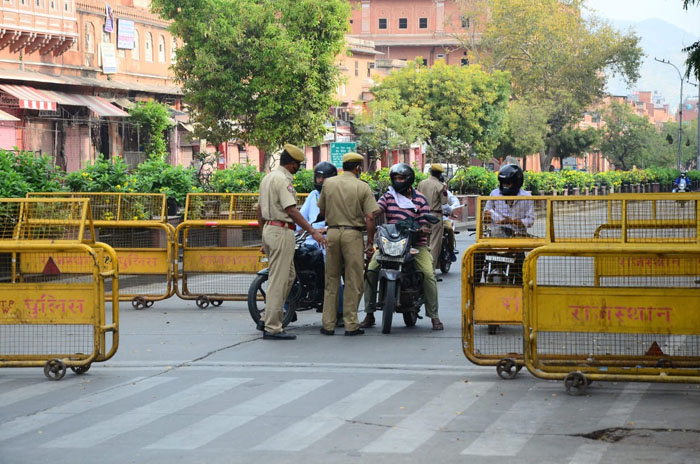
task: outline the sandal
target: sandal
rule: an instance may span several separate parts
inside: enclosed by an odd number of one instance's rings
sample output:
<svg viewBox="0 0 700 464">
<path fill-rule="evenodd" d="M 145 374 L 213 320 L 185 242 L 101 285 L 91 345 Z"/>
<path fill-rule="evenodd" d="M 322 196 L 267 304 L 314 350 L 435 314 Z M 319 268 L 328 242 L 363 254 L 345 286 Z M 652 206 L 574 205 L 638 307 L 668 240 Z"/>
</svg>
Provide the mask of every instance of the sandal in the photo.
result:
<svg viewBox="0 0 700 464">
<path fill-rule="evenodd" d="M 444 326 L 442 322 L 441 322 L 439 318 L 433 318 L 431 319 L 432 325 L 432 330 L 444 330 Z"/>
</svg>

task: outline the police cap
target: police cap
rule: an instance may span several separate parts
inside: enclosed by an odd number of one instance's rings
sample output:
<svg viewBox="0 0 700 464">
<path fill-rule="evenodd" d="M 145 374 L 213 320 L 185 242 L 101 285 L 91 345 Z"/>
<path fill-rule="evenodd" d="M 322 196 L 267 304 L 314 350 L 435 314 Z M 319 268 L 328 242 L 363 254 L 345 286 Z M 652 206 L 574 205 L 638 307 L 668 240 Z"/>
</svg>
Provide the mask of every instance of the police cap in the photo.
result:
<svg viewBox="0 0 700 464">
<path fill-rule="evenodd" d="M 441 164 L 437 163 L 433 163 L 432 165 L 431 163 L 430 170 L 433 171 L 443 173 L 445 172 L 444 168 Z"/>
<path fill-rule="evenodd" d="M 301 149 L 294 145 L 290 144 L 285 144 L 284 147 L 285 151 L 295 160 L 299 162 L 303 162 L 305 161 L 305 157 L 304 153 Z"/>
<path fill-rule="evenodd" d="M 349 152 L 343 155 L 342 161 L 343 163 L 356 162 L 361 162 L 365 159 L 364 158 L 363 156 L 357 153 L 353 152 Z"/>
</svg>

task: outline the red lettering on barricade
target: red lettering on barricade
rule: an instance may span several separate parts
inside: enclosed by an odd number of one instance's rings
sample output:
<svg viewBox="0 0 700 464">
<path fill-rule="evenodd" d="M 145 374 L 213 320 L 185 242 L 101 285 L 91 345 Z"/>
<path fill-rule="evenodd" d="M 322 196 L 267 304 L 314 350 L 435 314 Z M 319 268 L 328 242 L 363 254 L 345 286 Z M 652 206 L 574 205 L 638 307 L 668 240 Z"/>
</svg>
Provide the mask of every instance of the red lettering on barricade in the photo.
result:
<svg viewBox="0 0 700 464">
<path fill-rule="evenodd" d="M 15 302 L 12 300 L 0 300 L 0 311 L 1 309 L 3 314 L 8 314 L 13 308 Z"/>
<path fill-rule="evenodd" d="M 506 311 L 513 311 L 517 313 L 521 313 L 521 309 L 520 305 L 521 299 L 514 297 L 505 297 L 501 299 L 503 306 Z"/>
<path fill-rule="evenodd" d="M 229 265 L 256 265 L 258 262 L 258 257 L 249 255 L 238 256 L 220 255 L 204 255 L 200 257 L 200 262 L 204 265 L 218 265 L 222 266 Z"/>
<path fill-rule="evenodd" d="M 53 296 L 49 294 L 42 294 L 39 299 L 24 299 L 25 308 L 30 316 L 36 319 L 41 315 L 45 315 L 49 313 L 55 314 L 59 313 L 64 315 L 68 313 L 77 314 L 83 314 L 84 310 L 83 304 L 85 303 L 85 299 L 57 299 Z"/>
<path fill-rule="evenodd" d="M 603 320 L 612 321 L 614 317 L 618 322 L 629 321 L 644 321 L 650 324 L 655 319 L 663 319 L 669 324 L 672 308 L 666 307 L 649 307 L 605 306 L 569 305 L 573 319 L 586 322 Z"/>
</svg>

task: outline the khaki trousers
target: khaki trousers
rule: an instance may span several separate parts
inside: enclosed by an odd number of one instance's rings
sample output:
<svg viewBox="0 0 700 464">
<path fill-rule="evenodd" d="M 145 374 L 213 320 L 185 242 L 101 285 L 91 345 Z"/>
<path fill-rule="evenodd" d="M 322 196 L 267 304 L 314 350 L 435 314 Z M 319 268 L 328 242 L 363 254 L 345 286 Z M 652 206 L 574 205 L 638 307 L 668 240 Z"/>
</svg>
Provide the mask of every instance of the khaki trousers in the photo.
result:
<svg viewBox="0 0 700 464">
<path fill-rule="evenodd" d="M 431 233 L 429 241 L 430 253 L 432 257 L 434 270 L 439 266 L 439 258 L 441 251 L 443 232 L 444 225 L 441 219 L 437 224 L 431 225 Z M 442 217 L 440 213 L 440 220 Z"/>
<path fill-rule="evenodd" d="M 295 250 L 295 234 L 290 228 L 270 225 L 265 225 L 262 234 L 262 240 L 269 262 L 269 275 L 264 315 L 265 329 L 268 333 L 276 334 L 282 332 L 283 308 L 284 303 L 295 280 L 296 275 L 293 261 Z"/>
<path fill-rule="evenodd" d="M 427 317 L 434 318 L 438 318 L 438 293 L 436 280 L 430 254 L 426 246 L 418 246 L 419 253 L 414 257 L 416 269 L 423 274 L 424 279 L 423 283 L 425 298 L 425 312 Z M 368 271 L 366 275 L 365 291 L 364 295 L 365 301 L 365 312 L 369 314 L 373 313 L 375 309 L 374 304 L 376 300 L 377 286 L 379 265 L 375 254 L 371 262 L 368 267 Z"/>
<path fill-rule="evenodd" d="M 357 312 L 364 286 L 364 246 L 362 232 L 358 230 L 329 228 L 326 236 L 328 244 L 326 256 L 326 272 L 322 322 L 324 328 L 330 331 L 335 329 L 337 320 L 338 304 L 338 295 L 342 268 L 345 267 L 343 305 L 343 318 L 346 331 L 353 331 L 359 328 Z"/>
</svg>

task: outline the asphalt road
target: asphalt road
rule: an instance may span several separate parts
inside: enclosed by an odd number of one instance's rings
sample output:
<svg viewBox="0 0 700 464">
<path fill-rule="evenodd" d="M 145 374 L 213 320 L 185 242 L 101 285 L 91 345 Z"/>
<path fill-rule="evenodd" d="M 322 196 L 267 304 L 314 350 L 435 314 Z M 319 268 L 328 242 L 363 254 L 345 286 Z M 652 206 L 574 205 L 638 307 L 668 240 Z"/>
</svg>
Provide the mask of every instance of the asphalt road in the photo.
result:
<svg viewBox="0 0 700 464">
<path fill-rule="evenodd" d="M 47 381 L 40 369 L 0 369 L 0 463 L 258 463 L 433 462 L 488 463 L 514 459 L 528 463 L 622 463 L 645 462 L 678 463 L 699 462 L 700 442 L 700 387 L 692 385 L 616 383 L 593 383 L 582 397 L 567 396 L 561 382 L 540 381 L 523 370 L 513 381 L 500 380 L 493 367 L 478 367 L 468 363 L 461 350 L 460 277 L 457 266 L 439 284 L 441 314 L 446 330 L 433 332 L 427 319 L 420 320 L 416 328 L 406 328 L 398 317 L 389 336 L 376 327 L 360 337 L 344 337 L 340 328 L 333 337 L 319 335 L 320 313 L 303 313 L 289 330 L 299 335 L 296 341 L 264 341 L 254 327 L 244 303 L 225 303 L 220 308 L 197 309 L 193 301 L 167 300 L 143 311 L 134 311 L 128 303 L 121 304 L 121 339 L 118 354 L 107 363 L 97 364 L 81 377 L 70 372 L 59 382 Z M 473 240 L 465 232 L 458 237 L 461 251 Z"/>
</svg>

